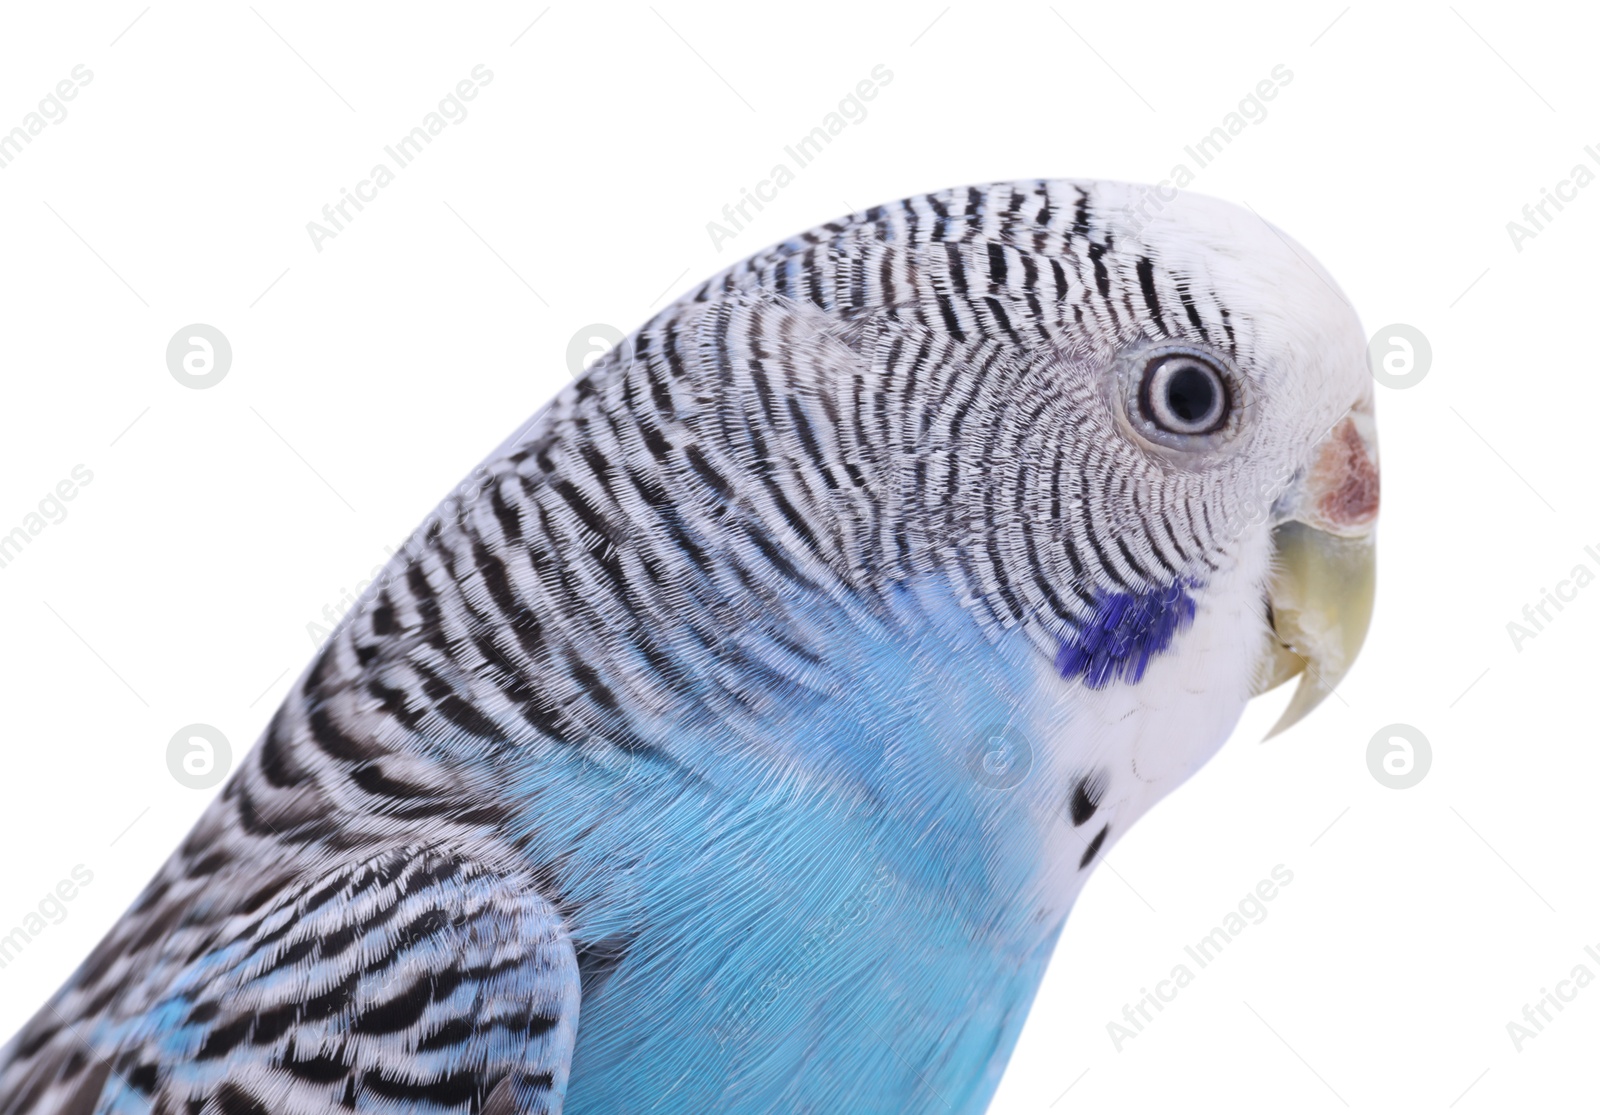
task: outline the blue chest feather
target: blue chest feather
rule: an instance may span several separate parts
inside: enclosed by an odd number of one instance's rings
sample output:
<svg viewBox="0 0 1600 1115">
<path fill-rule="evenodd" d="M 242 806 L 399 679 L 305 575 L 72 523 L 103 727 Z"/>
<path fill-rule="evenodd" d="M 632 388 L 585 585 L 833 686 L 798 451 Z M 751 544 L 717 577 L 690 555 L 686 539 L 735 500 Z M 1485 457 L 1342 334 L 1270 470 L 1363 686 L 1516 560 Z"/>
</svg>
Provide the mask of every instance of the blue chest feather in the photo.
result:
<svg viewBox="0 0 1600 1115">
<path fill-rule="evenodd" d="M 527 793 L 539 831 L 530 844 L 564 850 L 576 937 L 607 943 L 621 961 L 585 984 L 568 1110 L 571 1114 L 655 1110 L 977 1112 L 986 1106 L 1061 928 L 1033 907 L 1042 825 L 1067 822 L 1027 811 L 1024 792 L 994 789 L 971 777 L 968 743 L 981 744 L 985 726 L 1024 717 L 1043 675 L 1023 639 L 991 645 L 945 591 L 910 602 L 893 630 L 849 629 L 829 651 L 841 681 L 827 702 L 775 711 L 761 742 L 675 736 L 681 752 L 701 755 L 692 785 L 639 777 L 608 786 L 530 769 Z"/>
</svg>

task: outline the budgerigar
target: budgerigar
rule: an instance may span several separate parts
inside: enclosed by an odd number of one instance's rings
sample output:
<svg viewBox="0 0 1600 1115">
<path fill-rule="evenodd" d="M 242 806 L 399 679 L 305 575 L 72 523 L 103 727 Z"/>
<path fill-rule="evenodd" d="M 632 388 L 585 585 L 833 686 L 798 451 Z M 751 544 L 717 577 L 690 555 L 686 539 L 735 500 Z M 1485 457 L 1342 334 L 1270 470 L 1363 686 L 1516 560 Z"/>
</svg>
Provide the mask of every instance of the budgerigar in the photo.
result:
<svg viewBox="0 0 1600 1115">
<path fill-rule="evenodd" d="M 317 655 L 198 825 L 108 937 L 0 1055 L 2 1115 L 328 1115 L 344 1112 L 612 1115 L 649 1112 L 980 1113 L 989 1104 L 1069 911 L 1088 874 L 1136 819 L 1215 753 L 1254 694 L 1305 669 L 1285 721 L 1307 712 L 1349 669 L 1370 615 L 1377 472 L 1366 344 L 1354 312 L 1310 255 L 1251 212 L 1202 197 L 1100 181 L 1050 180 L 954 189 L 871 208 L 783 241 L 697 287 L 599 360 L 505 443 L 431 516 Z"/>
</svg>

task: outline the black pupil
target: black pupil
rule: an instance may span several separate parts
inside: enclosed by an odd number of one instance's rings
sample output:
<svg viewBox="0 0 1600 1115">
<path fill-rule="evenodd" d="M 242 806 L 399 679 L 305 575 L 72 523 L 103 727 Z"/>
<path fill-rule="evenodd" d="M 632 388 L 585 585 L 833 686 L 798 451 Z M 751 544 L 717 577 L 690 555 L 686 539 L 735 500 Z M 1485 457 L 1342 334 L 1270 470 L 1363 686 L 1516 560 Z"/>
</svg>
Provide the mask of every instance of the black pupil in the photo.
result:
<svg viewBox="0 0 1600 1115">
<path fill-rule="evenodd" d="M 1192 423 L 1203 419 L 1211 413 L 1215 405 L 1217 389 L 1213 379 L 1202 370 L 1191 364 L 1178 369 L 1168 380 L 1166 393 L 1169 410 L 1181 421 Z"/>
</svg>

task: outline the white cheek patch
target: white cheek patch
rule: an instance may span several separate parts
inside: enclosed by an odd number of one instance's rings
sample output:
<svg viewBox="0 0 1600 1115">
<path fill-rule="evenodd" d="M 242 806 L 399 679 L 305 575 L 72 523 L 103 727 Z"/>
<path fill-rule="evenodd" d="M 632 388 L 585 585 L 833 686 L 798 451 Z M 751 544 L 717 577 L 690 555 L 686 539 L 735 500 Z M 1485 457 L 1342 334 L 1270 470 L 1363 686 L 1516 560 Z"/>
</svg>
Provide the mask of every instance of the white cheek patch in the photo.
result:
<svg viewBox="0 0 1600 1115">
<path fill-rule="evenodd" d="M 1065 681 L 1047 665 L 1040 665 L 1040 698 L 1031 722 L 1032 738 L 1046 741 L 1044 767 L 1063 804 L 1046 822 L 1040 839 L 1048 849 L 1049 876 L 1074 897 L 1087 874 L 1131 824 L 1201 767 L 1222 746 L 1244 711 L 1265 630 L 1262 589 L 1269 565 L 1269 542 L 1264 532 L 1258 544 L 1246 545 L 1240 559 L 1195 591 L 1195 617 L 1164 652 L 1151 658 L 1137 682 L 1121 680 L 1093 689 L 1080 676 Z"/>
</svg>

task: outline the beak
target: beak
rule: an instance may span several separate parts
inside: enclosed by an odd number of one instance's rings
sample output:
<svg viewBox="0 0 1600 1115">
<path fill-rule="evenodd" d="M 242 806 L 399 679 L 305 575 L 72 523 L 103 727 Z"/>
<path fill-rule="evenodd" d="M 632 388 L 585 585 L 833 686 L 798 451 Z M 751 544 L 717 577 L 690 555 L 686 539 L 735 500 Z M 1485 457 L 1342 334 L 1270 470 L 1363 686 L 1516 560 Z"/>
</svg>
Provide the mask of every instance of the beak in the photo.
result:
<svg viewBox="0 0 1600 1115">
<path fill-rule="evenodd" d="M 1305 717 L 1331 693 L 1349 671 L 1363 643 L 1370 622 L 1375 592 L 1374 531 L 1378 507 L 1378 467 L 1370 398 L 1342 418 L 1316 450 L 1312 466 L 1298 488 L 1287 496 L 1284 519 L 1274 529 L 1274 572 L 1267 595 L 1272 630 L 1253 695 L 1260 695 L 1299 674 L 1301 681 L 1286 710 L 1266 738 L 1272 738 Z"/>
</svg>

